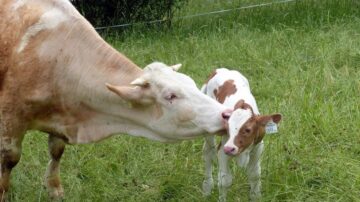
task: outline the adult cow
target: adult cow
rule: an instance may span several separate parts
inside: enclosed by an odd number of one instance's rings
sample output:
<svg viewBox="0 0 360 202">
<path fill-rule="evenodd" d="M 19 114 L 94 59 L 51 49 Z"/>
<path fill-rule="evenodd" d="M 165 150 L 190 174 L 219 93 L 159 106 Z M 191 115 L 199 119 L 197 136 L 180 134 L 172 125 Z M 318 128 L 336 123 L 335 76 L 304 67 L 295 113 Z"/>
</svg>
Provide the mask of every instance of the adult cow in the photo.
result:
<svg viewBox="0 0 360 202">
<path fill-rule="evenodd" d="M 212 133 L 223 129 L 221 113 L 225 110 L 223 106 L 200 92 L 191 78 L 172 70 L 178 70 L 179 65 L 169 67 L 161 63 L 153 63 L 142 70 L 127 58 L 108 45 L 96 32 L 93 28 L 76 10 L 68 0 L 0 0 L 0 150 L 1 154 L 0 175 L 0 201 L 4 198 L 5 194 L 9 187 L 10 172 L 20 159 L 22 142 L 25 131 L 29 129 L 36 129 L 49 133 L 49 151 L 51 158 L 46 174 L 45 182 L 51 197 L 63 197 L 63 192 L 59 175 L 59 162 L 66 143 L 73 144 L 97 142 L 114 134 L 125 133 L 136 136 L 141 136 L 160 141 L 169 142 L 197 137 L 206 132 Z"/>
</svg>

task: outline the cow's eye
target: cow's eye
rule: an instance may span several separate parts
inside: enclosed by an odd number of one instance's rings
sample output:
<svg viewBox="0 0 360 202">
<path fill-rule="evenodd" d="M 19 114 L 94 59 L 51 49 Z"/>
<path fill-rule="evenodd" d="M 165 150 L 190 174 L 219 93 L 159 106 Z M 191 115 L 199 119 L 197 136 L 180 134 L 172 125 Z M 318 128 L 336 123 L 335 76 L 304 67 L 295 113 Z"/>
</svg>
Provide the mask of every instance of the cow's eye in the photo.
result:
<svg viewBox="0 0 360 202">
<path fill-rule="evenodd" d="M 246 128 L 245 131 L 246 133 L 250 133 L 251 131 L 251 129 L 250 128 Z"/>
<path fill-rule="evenodd" d="M 173 93 L 170 94 L 165 97 L 166 100 L 171 102 L 172 101 L 178 97 Z"/>
</svg>

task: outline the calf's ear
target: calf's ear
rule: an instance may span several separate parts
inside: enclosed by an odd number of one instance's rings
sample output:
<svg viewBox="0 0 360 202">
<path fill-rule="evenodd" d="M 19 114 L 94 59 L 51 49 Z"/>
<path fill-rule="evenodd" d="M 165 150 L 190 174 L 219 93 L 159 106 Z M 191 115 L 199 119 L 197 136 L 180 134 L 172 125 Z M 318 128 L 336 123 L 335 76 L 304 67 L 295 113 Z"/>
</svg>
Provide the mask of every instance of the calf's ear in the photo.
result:
<svg viewBox="0 0 360 202">
<path fill-rule="evenodd" d="M 252 107 L 242 99 L 238 101 L 235 105 L 234 109 L 240 109 L 238 108 L 243 109 L 245 110 L 250 109 L 253 114 L 254 114 Z"/>
<path fill-rule="evenodd" d="M 262 125 L 265 126 L 268 122 L 272 121 L 277 124 L 281 121 L 282 117 L 282 115 L 277 113 L 278 114 L 265 115 L 261 115 L 257 117 L 257 121 Z"/>
<path fill-rule="evenodd" d="M 244 105 L 245 103 L 246 102 L 242 99 L 240 100 L 235 104 L 234 109 L 239 109 L 237 108 L 245 109 Z"/>
<path fill-rule="evenodd" d="M 280 114 L 273 114 L 272 117 L 273 121 L 277 124 L 281 121 L 282 117 L 282 115 Z"/>
</svg>

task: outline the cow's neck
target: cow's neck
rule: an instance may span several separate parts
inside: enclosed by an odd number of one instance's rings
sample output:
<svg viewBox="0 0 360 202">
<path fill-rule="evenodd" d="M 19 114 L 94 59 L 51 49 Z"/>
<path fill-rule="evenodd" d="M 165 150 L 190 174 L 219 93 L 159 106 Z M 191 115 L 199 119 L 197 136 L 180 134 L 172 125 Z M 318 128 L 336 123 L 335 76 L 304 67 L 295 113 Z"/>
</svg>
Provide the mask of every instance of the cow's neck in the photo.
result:
<svg viewBox="0 0 360 202">
<path fill-rule="evenodd" d="M 60 108 L 65 111 L 65 117 L 59 116 L 61 120 L 54 118 L 50 119 L 48 124 L 50 128 L 57 128 L 57 132 L 65 134 L 71 143 L 84 143 L 96 141 L 104 138 L 115 133 L 129 133 L 133 135 L 150 135 L 154 139 L 160 139 L 150 131 L 143 126 L 151 119 L 154 109 L 140 109 L 132 107 L 106 88 L 105 83 L 110 83 L 114 85 L 129 85 L 129 83 L 142 74 L 142 70 L 128 59 L 110 46 L 88 25 L 81 22 L 68 26 L 63 26 L 53 32 L 54 38 L 50 37 L 42 43 L 38 52 L 41 58 L 52 61 L 55 65 L 54 72 L 54 89 L 59 100 Z M 57 35 L 55 32 L 61 33 L 61 36 Z"/>
</svg>

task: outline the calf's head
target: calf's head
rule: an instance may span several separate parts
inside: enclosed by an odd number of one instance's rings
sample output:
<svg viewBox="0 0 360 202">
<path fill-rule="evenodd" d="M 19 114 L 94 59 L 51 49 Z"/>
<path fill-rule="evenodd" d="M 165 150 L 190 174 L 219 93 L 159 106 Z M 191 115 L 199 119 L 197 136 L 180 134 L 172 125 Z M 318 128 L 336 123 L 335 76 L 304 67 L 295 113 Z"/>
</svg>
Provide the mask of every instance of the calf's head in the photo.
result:
<svg viewBox="0 0 360 202">
<path fill-rule="evenodd" d="M 134 107 L 141 107 L 145 111 L 151 108 L 154 113 L 151 119 L 146 121 L 145 127 L 150 129 L 154 132 L 162 134 L 170 134 L 171 136 L 184 137 L 184 138 L 195 135 L 198 135 L 204 132 L 208 132 L 213 133 L 218 131 L 224 129 L 223 119 L 221 113 L 225 111 L 225 107 L 199 91 L 194 81 L 189 77 L 183 74 L 177 72 L 181 65 L 168 66 L 162 63 L 154 62 L 144 68 L 143 75 L 131 82 L 130 86 L 119 86 L 107 85 L 109 89 L 117 94 L 123 99 L 132 103 Z"/>
<path fill-rule="evenodd" d="M 241 100 L 236 104 L 234 112 L 231 115 L 226 125 L 227 130 L 229 135 L 229 139 L 224 146 L 224 152 L 229 155 L 235 155 L 239 154 L 249 148 L 261 142 L 265 134 L 265 129 L 266 125 L 270 122 L 279 123 L 282 117 L 281 114 L 261 115 L 255 115 L 250 105 Z"/>
</svg>

